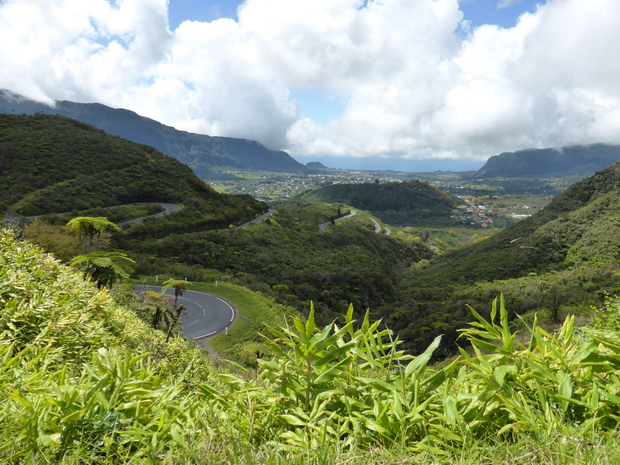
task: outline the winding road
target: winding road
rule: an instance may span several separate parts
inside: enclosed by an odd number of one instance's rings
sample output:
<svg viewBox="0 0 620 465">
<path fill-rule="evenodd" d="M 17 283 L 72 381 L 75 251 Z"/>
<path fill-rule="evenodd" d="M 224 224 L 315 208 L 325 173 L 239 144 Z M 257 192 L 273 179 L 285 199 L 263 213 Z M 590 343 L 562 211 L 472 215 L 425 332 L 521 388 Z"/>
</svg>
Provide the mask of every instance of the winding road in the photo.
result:
<svg viewBox="0 0 620 465">
<path fill-rule="evenodd" d="M 158 205 L 165 209 L 164 211 L 151 215 L 146 216 L 123 222 L 116 224 L 121 227 L 126 225 L 130 225 L 141 221 L 147 218 L 156 217 L 178 211 L 182 208 L 176 205 L 167 203 L 151 202 L 143 202 L 134 205 L 148 204 Z M 114 206 L 109 208 L 115 208 Z M 128 204 L 133 205 L 135 204 Z"/>
<path fill-rule="evenodd" d="M 173 204 L 156 202 L 138 202 L 138 203 L 118 205 L 109 207 L 101 207 L 104 208 L 116 208 L 126 206 L 142 205 L 147 204 L 158 205 L 165 209 L 164 211 L 154 214 L 119 223 L 117 225 L 121 227 L 126 225 L 130 225 L 141 221 L 147 218 L 156 217 L 175 212 L 180 210 L 181 207 Z M 66 212 L 53 214 L 49 214 L 33 216 L 20 216 L 16 215 L 14 210 L 10 209 L 6 211 L 6 219 L 2 222 L 9 222 L 17 220 L 31 221 L 37 218 L 48 216 L 57 217 L 65 214 L 69 212 Z"/>
<path fill-rule="evenodd" d="M 196 340 L 213 336 L 225 331 L 226 328 L 231 326 L 236 316 L 236 312 L 231 304 L 219 297 L 212 294 L 188 290 L 179 299 L 179 303 L 183 305 L 187 310 L 187 314 L 182 314 L 180 319 L 183 332 L 186 338 Z M 157 286 L 135 285 L 134 292 L 141 294 L 146 291 L 150 291 L 161 292 L 162 288 Z M 168 288 L 165 295 L 174 297 L 174 288 Z"/>
<path fill-rule="evenodd" d="M 337 218 L 334 219 L 334 223 L 340 221 L 353 217 L 356 215 L 356 211 L 352 210 L 351 209 L 350 213 L 344 216 Z M 333 223 L 331 222 L 326 222 L 319 225 L 319 232 L 324 233 L 326 232 L 326 227 Z"/>
</svg>

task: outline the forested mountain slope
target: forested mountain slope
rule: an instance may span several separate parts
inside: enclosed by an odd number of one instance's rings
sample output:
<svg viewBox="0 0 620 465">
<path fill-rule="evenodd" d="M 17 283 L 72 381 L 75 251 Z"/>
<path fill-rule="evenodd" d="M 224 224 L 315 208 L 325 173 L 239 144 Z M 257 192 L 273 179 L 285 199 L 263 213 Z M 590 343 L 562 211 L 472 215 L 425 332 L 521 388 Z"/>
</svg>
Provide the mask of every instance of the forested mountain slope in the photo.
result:
<svg viewBox="0 0 620 465">
<path fill-rule="evenodd" d="M 183 202 L 188 206 L 205 214 L 217 214 L 222 226 L 248 219 L 267 210 L 267 206 L 248 196 L 234 197 L 218 193 L 198 178 L 188 167 L 150 147 L 110 135 L 84 123 L 57 115 L 14 115 L 0 114 L 0 213 L 12 208 L 26 215 L 36 215 L 137 202 Z M 176 215 L 186 215 L 193 210 L 189 208 Z"/>
<path fill-rule="evenodd" d="M 433 252 L 418 240 L 405 240 L 375 233 L 371 220 L 363 222 L 361 213 L 350 219 L 340 222 L 326 233 L 320 234 L 317 225 L 336 215 L 338 205 L 309 203 L 292 200 L 279 203 L 277 213 L 260 223 L 241 229 L 211 231 L 171 236 L 161 241 L 146 241 L 130 232 L 116 238 L 118 247 L 132 252 L 137 257 L 136 272 L 144 274 L 153 274 L 172 266 L 169 262 L 183 263 L 192 270 L 223 276 L 255 290 L 268 293 L 306 313 L 313 301 L 319 321 L 326 323 L 339 316 L 352 303 L 359 309 L 372 308 L 392 302 L 398 295 L 397 282 L 402 272 L 412 264 L 431 257 Z M 153 262 L 148 255 L 155 255 L 160 258 Z"/>
<path fill-rule="evenodd" d="M 391 223 L 409 222 L 419 219 L 446 216 L 459 202 L 456 197 L 444 192 L 424 181 L 413 180 L 404 182 L 349 184 L 336 184 L 300 193 L 295 198 L 306 201 L 332 203 L 341 202 L 354 207 L 369 211 L 386 222 Z"/>
<path fill-rule="evenodd" d="M 478 243 L 434 257 L 427 266 L 413 266 L 400 282 L 401 295 L 399 300 L 378 310 L 377 315 L 384 317 L 387 325 L 402 334 L 408 348 L 414 351 L 420 350 L 439 333 L 447 335 L 442 342 L 447 353 L 453 351 L 458 329 L 466 325 L 471 318 L 466 305 L 472 305 L 476 308 L 488 308 L 488 303 L 501 292 L 505 294 L 514 315 L 532 311 L 544 312 L 554 321 L 573 311 L 587 313 L 592 305 L 599 304 L 606 294 L 614 294 L 620 291 L 620 222 L 620 163 L 617 163 L 577 183 L 553 199 L 549 205 L 533 216 Z"/>
<path fill-rule="evenodd" d="M 32 114 L 37 113 L 58 114 L 90 124 L 111 134 L 139 143 L 149 145 L 189 166 L 202 179 L 215 177 L 212 170 L 221 167 L 275 171 L 301 171 L 305 166 L 296 161 L 285 152 L 269 150 L 258 142 L 244 139 L 224 137 L 214 137 L 182 131 L 124 109 L 114 109 L 98 103 L 87 104 L 64 101 L 57 101 L 53 107 L 33 101 L 7 91 L 0 91 L 0 112 L 12 114 Z"/>
<path fill-rule="evenodd" d="M 531 217 L 520 222 L 477 244 L 437 257 L 428 273 L 458 282 L 471 283 L 476 281 L 519 277 L 531 272 L 558 270 L 587 261 L 608 262 L 620 259 L 620 236 L 617 222 L 620 198 L 620 163 L 616 163 L 592 176 L 578 182 L 554 198 L 549 205 Z M 577 258 L 578 250 L 588 245 L 588 257 Z"/>
</svg>

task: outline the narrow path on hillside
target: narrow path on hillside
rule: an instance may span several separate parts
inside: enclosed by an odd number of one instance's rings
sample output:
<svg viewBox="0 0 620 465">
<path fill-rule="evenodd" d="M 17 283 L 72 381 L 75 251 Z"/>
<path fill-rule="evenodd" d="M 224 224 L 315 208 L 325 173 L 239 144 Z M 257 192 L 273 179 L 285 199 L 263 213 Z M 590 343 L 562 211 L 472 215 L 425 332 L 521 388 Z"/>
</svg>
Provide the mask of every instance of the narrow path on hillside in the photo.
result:
<svg viewBox="0 0 620 465">
<path fill-rule="evenodd" d="M 100 208 L 117 208 L 126 206 L 147 205 L 157 205 L 162 207 L 165 211 L 154 214 L 134 219 L 119 223 L 116 224 L 119 226 L 130 225 L 144 220 L 144 219 L 161 216 L 175 212 L 180 211 L 182 207 L 173 204 L 156 202 L 137 202 L 137 203 L 118 205 Z M 17 221 L 22 220 L 27 221 L 31 221 L 35 219 L 50 216 L 55 217 L 64 215 L 71 212 L 68 212 L 30 216 L 22 216 L 16 215 L 14 209 L 8 209 L 6 215 L 4 222 Z"/>
<path fill-rule="evenodd" d="M 342 217 L 334 219 L 334 223 L 343 220 L 356 216 L 356 211 L 352 210 L 350 211 L 352 212 Z M 380 233 L 382 228 L 379 224 L 374 218 L 370 217 L 370 219 L 374 224 L 374 232 L 378 234 Z M 332 222 L 326 222 L 319 225 L 319 233 L 326 233 L 326 227 L 333 223 Z M 391 231 L 387 228 L 383 228 L 383 235 L 389 235 Z"/>
<path fill-rule="evenodd" d="M 246 223 L 236 227 L 233 229 L 243 228 L 247 227 L 253 224 L 260 222 L 274 214 L 277 210 L 275 209 L 269 209 L 266 213 Z"/>
<path fill-rule="evenodd" d="M 116 224 L 121 227 L 126 225 L 130 225 L 144 220 L 145 219 L 150 218 L 157 217 L 175 212 L 180 211 L 181 207 L 176 205 L 167 203 L 149 202 L 144 202 L 137 204 L 132 204 L 120 205 L 123 206 L 142 205 L 146 204 L 151 205 L 158 205 L 165 209 L 164 211 L 151 215 L 146 216 L 123 222 Z M 117 208 L 115 207 L 108 207 L 111 208 Z"/>
<path fill-rule="evenodd" d="M 379 224 L 375 219 L 371 217 L 371 221 L 373 222 L 375 226 L 374 227 L 374 232 L 378 234 L 381 230 L 381 226 Z"/>
</svg>

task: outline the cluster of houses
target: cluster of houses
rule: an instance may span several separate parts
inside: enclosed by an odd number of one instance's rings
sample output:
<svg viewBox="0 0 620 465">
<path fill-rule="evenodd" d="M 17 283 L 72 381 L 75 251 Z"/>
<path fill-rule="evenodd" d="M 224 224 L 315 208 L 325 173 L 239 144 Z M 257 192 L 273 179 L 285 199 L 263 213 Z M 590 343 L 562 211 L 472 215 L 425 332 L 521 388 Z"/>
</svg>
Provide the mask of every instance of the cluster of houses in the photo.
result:
<svg viewBox="0 0 620 465">
<path fill-rule="evenodd" d="M 483 228 L 492 227 L 499 217 L 503 220 L 509 219 L 516 220 L 520 220 L 528 217 L 531 215 L 508 213 L 507 208 L 497 208 L 492 205 L 476 205 L 471 202 L 467 202 L 452 211 L 451 218 L 458 222 L 473 225 L 477 225 Z"/>
</svg>

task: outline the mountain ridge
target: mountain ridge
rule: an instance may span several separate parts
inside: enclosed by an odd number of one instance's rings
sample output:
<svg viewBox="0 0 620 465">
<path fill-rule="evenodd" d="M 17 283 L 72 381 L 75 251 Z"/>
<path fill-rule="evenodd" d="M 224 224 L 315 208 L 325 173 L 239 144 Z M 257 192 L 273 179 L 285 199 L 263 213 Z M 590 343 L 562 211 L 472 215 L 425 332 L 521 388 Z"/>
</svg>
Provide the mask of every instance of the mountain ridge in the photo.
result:
<svg viewBox="0 0 620 465">
<path fill-rule="evenodd" d="M 305 166 L 295 160 L 286 152 L 269 150 L 258 142 L 245 139 L 205 135 L 179 130 L 126 109 L 115 109 L 99 103 L 79 103 L 68 101 L 56 101 L 56 107 L 37 102 L 6 90 L 0 90 L 0 113 L 14 114 L 21 113 L 32 115 L 36 113 L 57 114 L 87 123 L 110 134 L 125 138 L 131 141 L 150 146 L 169 156 L 176 159 L 189 166 L 201 179 L 223 177 L 216 170 L 225 168 L 240 169 L 250 169 L 281 172 L 304 172 Z"/>
<path fill-rule="evenodd" d="M 550 177 L 585 176 L 605 168 L 620 160 L 620 145 L 599 144 L 576 145 L 559 148 L 529 149 L 524 149 L 513 152 L 506 152 L 490 157 L 482 168 L 476 172 L 475 178 L 514 177 L 534 177 L 541 176 Z"/>
</svg>

